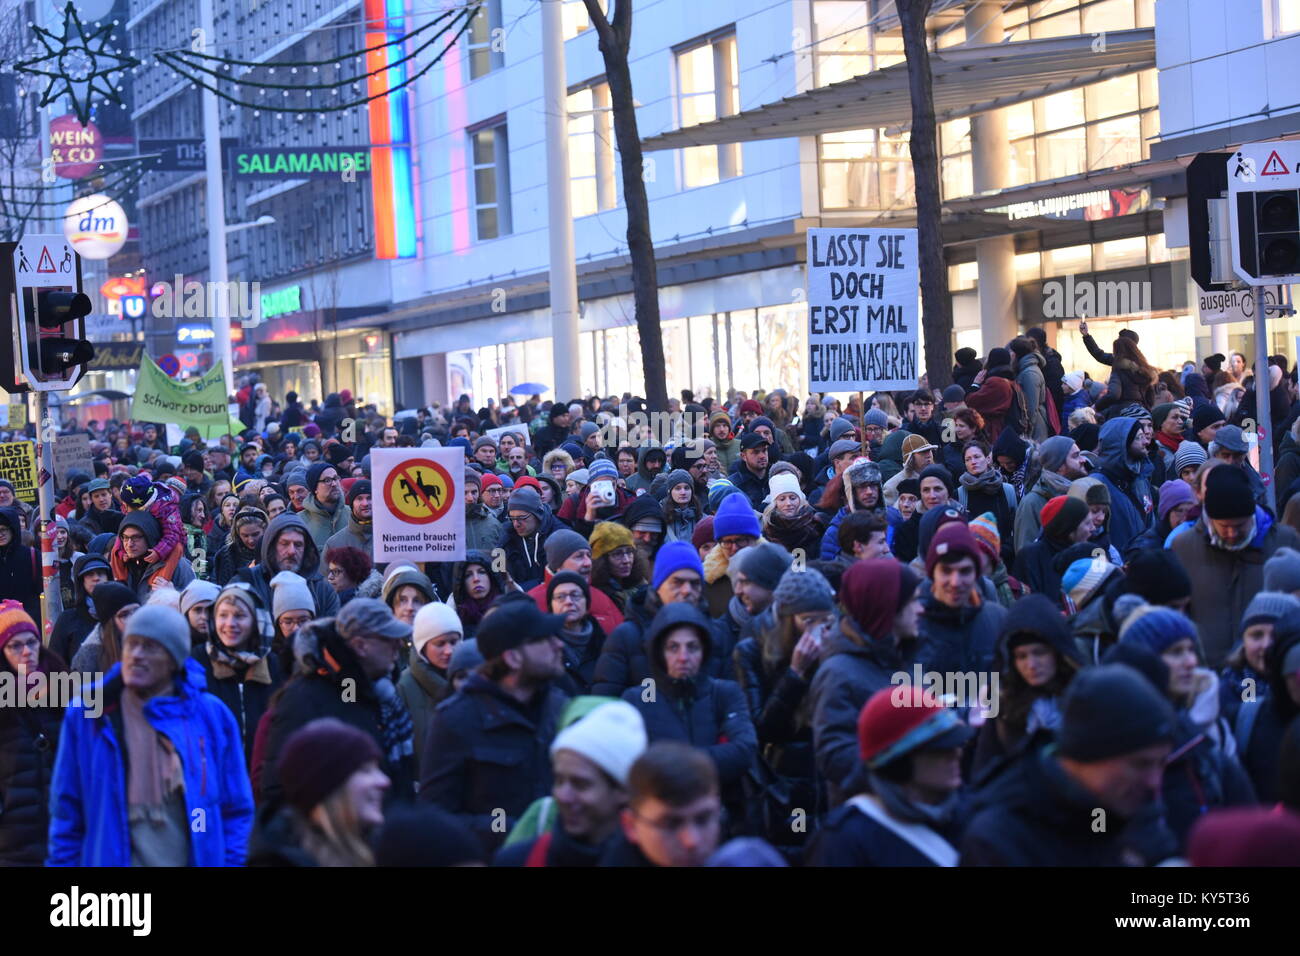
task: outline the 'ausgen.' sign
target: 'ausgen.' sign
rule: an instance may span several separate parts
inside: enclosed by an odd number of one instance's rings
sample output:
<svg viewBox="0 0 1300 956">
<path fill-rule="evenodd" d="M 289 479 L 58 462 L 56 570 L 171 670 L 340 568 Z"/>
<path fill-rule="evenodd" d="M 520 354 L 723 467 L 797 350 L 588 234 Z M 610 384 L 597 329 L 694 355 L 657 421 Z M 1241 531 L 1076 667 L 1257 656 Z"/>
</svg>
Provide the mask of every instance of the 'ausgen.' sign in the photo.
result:
<svg viewBox="0 0 1300 956">
<path fill-rule="evenodd" d="M 330 178 L 345 175 L 370 175 L 370 149 L 363 147 L 342 147 L 308 146 L 291 148 L 251 147 L 234 147 L 228 151 L 228 168 L 233 176 L 248 178 Z"/>
</svg>

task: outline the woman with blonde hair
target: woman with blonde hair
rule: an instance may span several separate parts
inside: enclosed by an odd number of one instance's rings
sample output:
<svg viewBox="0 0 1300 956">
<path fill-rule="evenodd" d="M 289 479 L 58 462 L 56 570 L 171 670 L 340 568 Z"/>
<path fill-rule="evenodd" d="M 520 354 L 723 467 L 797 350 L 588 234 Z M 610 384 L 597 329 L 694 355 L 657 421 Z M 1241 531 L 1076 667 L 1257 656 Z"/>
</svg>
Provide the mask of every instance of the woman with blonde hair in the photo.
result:
<svg viewBox="0 0 1300 956">
<path fill-rule="evenodd" d="M 384 823 L 383 800 L 391 781 L 380 768 L 381 753 L 373 737 L 332 717 L 312 721 L 290 735 L 278 760 L 286 805 L 264 815 L 250 844 L 249 866 L 374 866 L 374 858 L 368 837 Z"/>
</svg>

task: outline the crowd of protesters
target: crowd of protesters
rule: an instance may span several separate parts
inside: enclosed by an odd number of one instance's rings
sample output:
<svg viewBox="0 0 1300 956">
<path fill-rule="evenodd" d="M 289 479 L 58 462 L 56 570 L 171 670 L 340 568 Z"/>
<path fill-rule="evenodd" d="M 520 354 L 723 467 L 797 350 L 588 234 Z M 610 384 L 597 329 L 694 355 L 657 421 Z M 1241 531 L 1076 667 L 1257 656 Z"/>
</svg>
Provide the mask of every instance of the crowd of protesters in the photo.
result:
<svg viewBox="0 0 1300 956">
<path fill-rule="evenodd" d="M 426 865 L 478 863 L 513 866 L 842 865 L 1250 865 L 1300 861 L 1300 402 L 1287 357 L 1269 359 L 1272 435 L 1257 434 L 1252 370 L 1237 353 L 1157 372 L 1127 329 L 1106 350 L 1084 338 L 1109 381 L 1068 370 L 1038 328 L 980 357 L 962 348 L 948 388 L 840 399 L 775 391 L 696 401 L 688 391 L 654 417 L 637 398 L 437 404 L 384 418 L 345 391 L 305 405 L 290 391 L 282 407 L 259 381 L 240 381 L 241 434 L 205 442 L 194 428 L 169 448 L 163 424 L 90 423 L 93 472 L 73 474 L 54 514 L 63 609 L 42 641 L 33 511 L 0 482 L 0 677 L 28 691 L 28 707 L 0 706 L 0 863 L 39 865 Z M 370 450 L 434 445 L 463 450 L 466 556 L 456 563 L 375 563 Z M 58 675 L 79 675 L 96 692 L 56 701 Z M 1273 442 L 1274 475 L 1256 470 L 1258 442 Z"/>
</svg>

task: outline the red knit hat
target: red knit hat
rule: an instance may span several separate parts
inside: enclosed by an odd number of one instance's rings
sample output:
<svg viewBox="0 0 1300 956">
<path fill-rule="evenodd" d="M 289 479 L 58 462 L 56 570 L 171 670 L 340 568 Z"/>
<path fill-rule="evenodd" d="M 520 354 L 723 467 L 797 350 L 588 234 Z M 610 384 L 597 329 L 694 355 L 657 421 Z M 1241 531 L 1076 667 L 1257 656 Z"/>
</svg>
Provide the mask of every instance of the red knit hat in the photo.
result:
<svg viewBox="0 0 1300 956">
<path fill-rule="evenodd" d="M 763 409 L 758 401 L 750 399 L 745 401 L 740 405 L 739 412 L 742 414 L 746 412 L 752 412 L 758 415 L 763 415 Z"/>
<path fill-rule="evenodd" d="M 941 525 L 931 541 L 926 557 L 926 574 L 933 577 L 934 567 L 942 560 L 950 562 L 965 557 L 970 557 L 978 568 L 980 564 L 979 544 L 967 525 L 958 521 Z"/>
<path fill-rule="evenodd" d="M 537 478 L 529 475 L 525 475 L 515 480 L 514 486 L 517 491 L 520 488 L 529 487 L 533 488 L 541 495 L 541 485 Z"/>
<path fill-rule="evenodd" d="M 857 725 L 860 757 L 869 769 L 876 769 L 914 751 L 958 748 L 969 739 L 972 733 L 971 729 L 961 722 L 955 711 L 942 705 L 932 694 L 914 685 L 898 685 L 876 691 L 861 710 Z"/>
<path fill-rule="evenodd" d="M 40 630 L 32 618 L 26 612 L 21 602 L 13 600 L 0 601 L 0 651 L 14 636 L 25 632 L 40 636 Z"/>
<path fill-rule="evenodd" d="M 481 479 L 481 491 L 485 493 L 488 488 L 495 486 L 503 486 L 503 483 L 498 475 L 491 473 L 484 473 Z"/>
</svg>

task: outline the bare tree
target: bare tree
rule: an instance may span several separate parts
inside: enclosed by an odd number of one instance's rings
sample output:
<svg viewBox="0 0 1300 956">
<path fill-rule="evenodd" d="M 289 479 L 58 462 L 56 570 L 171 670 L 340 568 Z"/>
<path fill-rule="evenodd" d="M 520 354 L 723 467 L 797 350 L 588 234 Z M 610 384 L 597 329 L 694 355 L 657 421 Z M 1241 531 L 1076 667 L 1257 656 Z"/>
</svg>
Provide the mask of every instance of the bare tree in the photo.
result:
<svg viewBox="0 0 1300 956">
<path fill-rule="evenodd" d="M 667 407 L 666 369 L 659 311 L 657 269 L 651 231 L 648 201 L 643 174 L 643 157 L 638 127 L 628 58 L 632 25 L 632 0 L 613 0 L 613 16 L 607 19 L 599 0 L 583 0 L 586 10 L 598 37 L 600 51 L 604 59 L 611 101 L 615 137 L 621 160 L 624 199 L 627 221 L 627 240 L 631 264 L 636 322 L 641 348 L 647 402 L 651 410 L 665 411 Z"/>
<path fill-rule="evenodd" d="M 912 160 L 917 217 L 919 266 L 923 325 L 926 343 L 926 370 L 929 387 L 943 387 L 951 383 L 952 355 L 952 317 L 942 234 L 940 175 L 930 61 L 925 24 L 934 0 L 896 0 L 908 70 L 912 117 L 909 147 Z"/>
<path fill-rule="evenodd" d="M 24 97 L 18 96 L 18 90 L 23 81 L 11 72 L 0 76 L 0 236 L 5 241 L 17 241 L 26 230 L 29 221 L 44 216 L 53 217 L 52 206 L 41 206 L 47 200 L 42 177 L 39 115 L 30 107 L 29 100 L 39 95 L 33 89 Z M 0 63 L 11 64 L 31 53 L 31 35 L 21 6 L 6 5 L 6 9 L 0 10 Z"/>
</svg>

